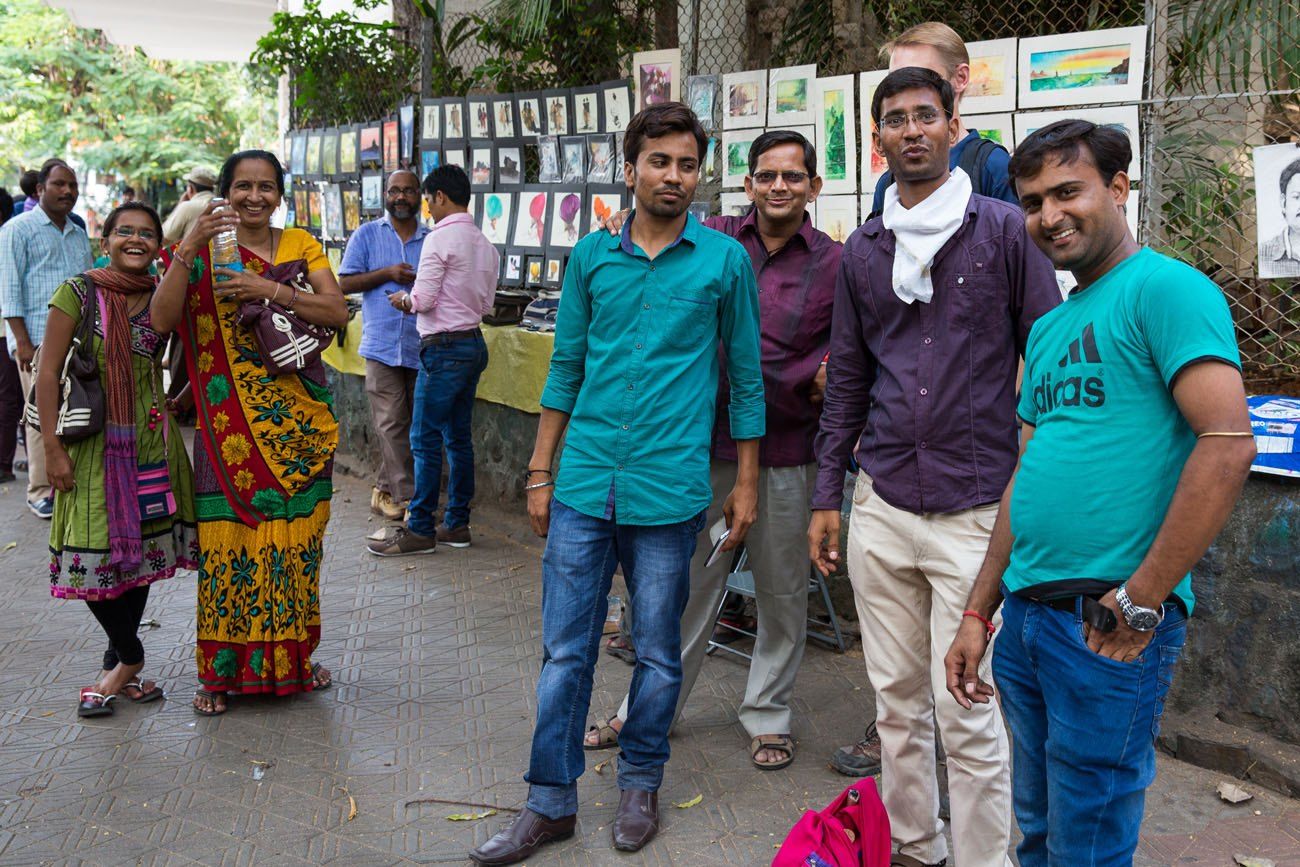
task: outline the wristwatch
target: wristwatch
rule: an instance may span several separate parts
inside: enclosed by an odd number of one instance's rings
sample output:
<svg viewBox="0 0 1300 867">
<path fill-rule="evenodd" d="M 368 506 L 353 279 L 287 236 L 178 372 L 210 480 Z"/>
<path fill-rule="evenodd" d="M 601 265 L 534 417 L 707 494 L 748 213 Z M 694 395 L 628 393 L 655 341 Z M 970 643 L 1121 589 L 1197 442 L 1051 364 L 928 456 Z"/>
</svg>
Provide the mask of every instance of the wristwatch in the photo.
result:
<svg viewBox="0 0 1300 867">
<path fill-rule="evenodd" d="M 1116 593 L 1116 600 L 1127 624 L 1131 629 L 1141 632 L 1150 632 L 1157 628 L 1162 621 L 1164 616 L 1163 607 L 1156 609 L 1139 606 L 1132 602 L 1125 587 L 1121 586 Z"/>
</svg>

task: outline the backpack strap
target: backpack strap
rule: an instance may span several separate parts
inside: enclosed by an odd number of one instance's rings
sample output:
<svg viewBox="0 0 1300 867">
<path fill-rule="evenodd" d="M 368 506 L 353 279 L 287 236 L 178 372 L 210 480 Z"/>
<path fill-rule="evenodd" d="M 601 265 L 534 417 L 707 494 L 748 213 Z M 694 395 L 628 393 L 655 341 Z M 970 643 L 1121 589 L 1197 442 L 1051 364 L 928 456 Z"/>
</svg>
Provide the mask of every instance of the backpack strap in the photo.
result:
<svg viewBox="0 0 1300 867">
<path fill-rule="evenodd" d="M 1006 150 L 999 144 L 982 136 L 977 138 L 976 144 L 963 149 L 958 165 L 970 178 L 972 185 L 972 193 L 976 195 L 985 195 L 984 184 L 984 172 L 991 155 L 998 150 Z"/>
</svg>

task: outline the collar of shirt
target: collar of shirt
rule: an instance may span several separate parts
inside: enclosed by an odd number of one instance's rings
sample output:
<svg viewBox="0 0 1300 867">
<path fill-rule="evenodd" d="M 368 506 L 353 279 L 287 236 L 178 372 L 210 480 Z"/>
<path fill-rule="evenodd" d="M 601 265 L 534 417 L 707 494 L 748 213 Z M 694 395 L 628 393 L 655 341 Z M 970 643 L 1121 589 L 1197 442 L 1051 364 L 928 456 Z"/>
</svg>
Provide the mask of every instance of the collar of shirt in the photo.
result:
<svg viewBox="0 0 1300 867">
<path fill-rule="evenodd" d="M 460 212 L 451 214 L 436 222 L 432 230 L 425 231 L 435 231 L 446 228 L 452 225 L 465 223 L 474 224 L 473 216 L 466 212 Z"/>
<path fill-rule="evenodd" d="M 643 258 L 649 258 L 645 253 L 635 246 L 631 238 L 631 228 L 637 212 L 633 210 L 624 223 L 620 235 L 616 237 L 611 236 L 608 243 L 610 248 L 618 247 L 628 255 Z M 662 255 L 684 241 L 688 243 L 693 247 L 697 245 L 700 226 L 694 217 L 688 212 L 686 216 L 686 220 L 677 238 L 663 249 L 658 255 Z"/>
<path fill-rule="evenodd" d="M 737 237 L 746 234 L 751 234 L 762 243 L 762 237 L 757 225 L 757 207 L 752 207 L 737 228 Z M 813 244 L 814 236 L 814 230 L 812 223 L 811 216 L 805 211 L 802 223 L 798 231 L 788 240 L 787 244 L 797 238 L 801 239 L 806 248 L 811 249 Z"/>
<path fill-rule="evenodd" d="M 422 241 L 424 237 L 428 235 L 431 230 L 422 221 L 417 219 L 416 222 L 416 230 L 409 240 L 401 242 L 405 244 L 417 241 Z M 380 219 L 380 222 L 388 227 L 389 230 L 398 235 L 399 242 L 401 238 L 392 222 L 391 215 L 386 212 Z"/>
<path fill-rule="evenodd" d="M 57 226 L 49 215 L 44 210 L 42 206 L 38 204 L 33 210 L 34 214 L 33 218 L 54 227 L 64 235 L 77 232 L 79 228 L 75 221 L 71 219 L 71 213 L 65 218 L 65 222 L 62 230 Z"/>
</svg>

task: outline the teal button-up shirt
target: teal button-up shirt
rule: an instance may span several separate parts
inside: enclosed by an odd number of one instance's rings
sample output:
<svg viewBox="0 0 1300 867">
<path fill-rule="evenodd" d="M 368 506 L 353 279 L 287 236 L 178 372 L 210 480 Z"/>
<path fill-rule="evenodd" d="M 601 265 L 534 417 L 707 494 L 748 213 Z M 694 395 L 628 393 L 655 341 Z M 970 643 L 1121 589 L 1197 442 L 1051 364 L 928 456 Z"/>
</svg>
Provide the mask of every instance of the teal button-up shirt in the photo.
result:
<svg viewBox="0 0 1300 867">
<path fill-rule="evenodd" d="M 765 408 L 761 373 L 758 290 L 749 256 L 738 241 L 703 226 L 689 214 L 681 236 L 653 260 L 631 242 L 632 214 L 619 237 L 595 231 L 579 242 L 572 252 L 564 279 L 549 375 L 540 404 L 571 416 L 556 482 L 555 497 L 569 507 L 593 517 L 614 518 L 627 525 L 661 525 L 688 520 L 710 504 L 709 457 L 719 373 L 718 339 L 726 351 L 730 389 L 729 421 L 732 434 L 737 440 L 758 439 L 765 433 Z"/>
</svg>

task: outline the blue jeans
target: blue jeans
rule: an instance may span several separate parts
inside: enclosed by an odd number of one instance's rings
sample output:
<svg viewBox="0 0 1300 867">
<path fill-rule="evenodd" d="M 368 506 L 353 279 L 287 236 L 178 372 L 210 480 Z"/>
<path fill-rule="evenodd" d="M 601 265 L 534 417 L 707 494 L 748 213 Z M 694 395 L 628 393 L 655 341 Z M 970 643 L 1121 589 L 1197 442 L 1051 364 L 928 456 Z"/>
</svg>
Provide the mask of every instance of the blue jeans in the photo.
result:
<svg viewBox="0 0 1300 867">
<path fill-rule="evenodd" d="M 585 768 L 583 738 L 613 571 L 621 561 L 630 596 L 637 661 L 629 690 L 629 716 L 619 736 L 618 788 L 658 791 L 669 754 L 668 736 L 681 686 L 680 621 L 689 594 L 690 564 L 705 513 L 677 523 L 657 526 L 631 526 L 579 513 L 553 498 L 548 538 L 543 559 L 543 661 L 537 689 L 537 719 L 526 781 L 530 784 L 527 808 L 553 819 L 577 813 L 577 780 Z"/>
<path fill-rule="evenodd" d="M 1003 626 L 993 646 L 993 675 L 1012 734 L 1014 812 L 1024 838 L 1017 850 L 1021 867 L 1116 867 L 1131 865 L 1138 842 L 1146 789 L 1155 779 L 1155 742 L 1166 697 L 1186 635 L 1186 618 L 1177 606 L 1166 606 L 1165 618 L 1138 659 L 1125 664 L 1096 654 L 1085 643 L 1080 605 L 1071 614 L 1004 593 Z"/>
<path fill-rule="evenodd" d="M 423 536 L 434 536 L 437 529 L 437 515 L 442 469 L 442 451 L 445 444 L 449 467 L 448 498 L 445 523 L 450 529 L 467 525 L 474 491 L 474 457 L 471 430 L 473 404 L 478 381 L 487 364 L 487 352 L 483 336 L 426 346 L 421 349 L 410 437 L 416 489 L 409 505 L 408 530 Z"/>
</svg>

